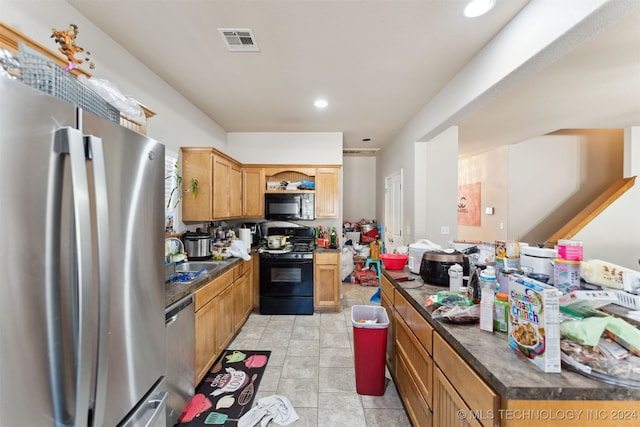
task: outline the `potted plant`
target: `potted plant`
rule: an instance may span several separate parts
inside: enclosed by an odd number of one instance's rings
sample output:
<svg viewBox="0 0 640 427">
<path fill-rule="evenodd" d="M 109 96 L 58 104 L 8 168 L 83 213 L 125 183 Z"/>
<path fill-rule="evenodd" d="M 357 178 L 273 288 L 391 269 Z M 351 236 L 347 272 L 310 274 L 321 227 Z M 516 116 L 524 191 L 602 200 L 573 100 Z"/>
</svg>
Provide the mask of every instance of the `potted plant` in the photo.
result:
<svg viewBox="0 0 640 427">
<path fill-rule="evenodd" d="M 182 199 L 183 193 L 190 192 L 194 198 L 197 196 L 198 190 L 198 181 L 195 177 L 191 179 L 189 188 L 183 190 L 182 187 L 183 178 L 180 172 L 180 166 L 177 160 L 174 165 L 174 169 L 165 178 L 165 180 L 171 180 L 173 185 L 167 204 L 166 209 L 175 209 Z M 173 200 L 173 206 L 171 205 Z"/>
</svg>

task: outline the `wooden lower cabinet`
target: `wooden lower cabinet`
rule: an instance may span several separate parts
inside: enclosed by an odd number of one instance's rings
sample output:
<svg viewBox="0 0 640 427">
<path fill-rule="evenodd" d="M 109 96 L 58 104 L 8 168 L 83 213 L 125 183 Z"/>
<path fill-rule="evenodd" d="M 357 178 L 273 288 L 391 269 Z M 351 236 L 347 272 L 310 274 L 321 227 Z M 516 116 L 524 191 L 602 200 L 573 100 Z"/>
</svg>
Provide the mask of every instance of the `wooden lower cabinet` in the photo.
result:
<svg viewBox="0 0 640 427">
<path fill-rule="evenodd" d="M 196 385 L 202 380 L 210 366 L 214 363 L 216 355 L 216 317 L 219 310 L 217 310 L 218 301 L 214 299 L 210 301 L 203 307 L 195 313 L 195 351 L 194 358 L 195 376 L 194 380 Z"/>
<path fill-rule="evenodd" d="M 416 383 L 415 378 L 412 374 L 408 362 L 404 357 L 402 353 L 397 351 L 395 357 L 396 361 L 395 380 L 398 391 L 403 401 L 408 414 L 413 426 L 424 427 L 438 426 L 438 424 L 433 424 L 433 417 L 432 412 L 419 391 L 419 387 Z"/>
<path fill-rule="evenodd" d="M 432 386 L 433 364 L 431 356 L 411 331 L 400 315 L 396 315 L 395 344 L 396 362 L 399 355 L 406 361 L 406 367 L 413 378 L 417 389 L 428 406 L 432 407 Z"/>
<path fill-rule="evenodd" d="M 441 374 L 438 380 L 433 381 L 438 383 L 438 391 L 434 391 L 434 421 L 437 421 L 439 426 L 457 425 L 490 426 L 500 426 L 500 420 L 498 415 L 501 401 L 500 396 L 488 385 L 476 373 L 448 343 L 435 331 L 433 337 L 433 359 L 437 367 L 437 372 Z M 464 420 L 468 424 L 447 424 L 455 419 L 458 423 L 462 422 L 459 415 L 464 412 L 467 419 L 475 417 L 476 424 L 469 420 Z M 437 393 L 443 393 L 448 390 L 445 396 Z M 464 411 L 458 413 L 458 409 Z M 445 387 L 448 383 L 449 388 Z"/>
<path fill-rule="evenodd" d="M 387 334 L 386 357 L 386 363 L 388 368 L 392 375 L 395 373 L 395 345 L 394 341 L 395 321 L 395 311 L 392 303 L 388 295 L 384 292 L 384 288 L 381 294 L 381 305 L 386 311 L 389 318 L 389 324 Z"/>
<path fill-rule="evenodd" d="M 439 368 L 435 367 L 434 371 L 433 388 L 434 393 L 433 410 L 433 427 L 463 427 L 467 426 L 472 427 L 483 427 L 471 414 L 471 410 L 449 382 L 445 376 Z"/>
<path fill-rule="evenodd" d="M 314 311 L 340 311 L 340 289 L 339 266 L 340 253 L 336 251 L 322 251 L 314 253 Z"/>
<path fill-rule="evenodd" d="M 244 262 L 201 287 L 194 293 L 195 297 L 195 381 L 196 385 L 202 380 L 211 366 L 228 345 L 253 309 L 253 260 Z"/>
<path fill-rule="evenodd" d="M 253 309 L 253 293 L 252 274 L 249 272 L 244 272 L 234 283 L 234 318 L 235 328 L 236 332 L 242 325 Z M 252 263 L 252 261 L 245 261 L 248 263 Z"/>
</svg>

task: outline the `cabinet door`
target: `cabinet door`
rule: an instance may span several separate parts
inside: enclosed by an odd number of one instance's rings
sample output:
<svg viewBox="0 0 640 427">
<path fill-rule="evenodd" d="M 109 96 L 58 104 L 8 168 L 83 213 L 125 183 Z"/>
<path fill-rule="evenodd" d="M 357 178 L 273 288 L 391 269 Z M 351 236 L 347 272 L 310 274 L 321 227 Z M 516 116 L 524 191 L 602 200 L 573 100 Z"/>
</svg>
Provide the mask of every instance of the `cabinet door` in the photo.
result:
<svg viewBox="0 0 640 427">
<path fill-rule="evenodd" d="M 315 214 L 316 218 L 334 218 L 338 217 L 339 196 L 339 168 L 317 168 L 315 179 Z"/>
<path fill-rule="evenodd" d="M 230 215 L 230 187 L 231 165 L 229 161 L 223 157 L 217 155 L 213 155 L 213 186 L 212 209 L 213 215 L 211 219 L 215 219 L 228 218 Z"/>
<path fill-rule="evenodd" d="M 250 272 L 247 272 L 234 283 L 234 331 L 239 330 L 253 309 L 253 299 L 252 276 Z"/>
<path fill-rule="evenodd" d="M 396 377 L 395 375 L 397 389 L 404 403 L 408 414 L 414 426 L 427 427 L 435 426 L 439 427 L 460 426 L 455 423 L 449 424 L 441 424 L 436 422 L 428 405 L 424 400 L 421 394 L 409 367 L 407 359 L 404 358 L 401 352 L 396 352 Z"/>
<path fill-rule="evenodd" d="M 251 218 L 260 218 L 264 217 L 264 205 L 265 179 L 264 168 L 243 168 L 243 189 L 242 193 L 243 203 L 243 216 Z"/>
<path fill-rule="evenodd" d="M 211 149 L 201 148 L 190 148 L 182 147 L 182 185 L 183 195 L 181 204 L 182 208 L 182 221 L 208 221 L 212 219 L 212 201 L 211 197 L 212 183 L 212 153 Z M 197 180 L 198 192 L 194 195 L 191 190 L 191 184 L 193 180 Z"/>
<path fill-rule="evenodd" d="M 339 264 L 338 266 L 339 253 L 335 252 L 322 252 L 314 254 L 314 309 L 318 311 L 326 310 L 339 311 L 340 307 L 339 302 L 339 287 L 340 283 L 339 276 Z"/>
<path fill-rule="evenodd" d="M 217 300 L 215 307 L 216 333 L 216 354 L 220 354 L 226 347 L 235 333 L 234 322 L 234 299 L 233 286 L 230 286 L 213 300 Z"/>
<path fill-rule="evenodd" d="M 229 216 L 233 218 L 238 218 L 242 216 L 242 193 L 243 189 L 242 180 L 242 166 L 231 162 L 230 169 L 230 190 L 229 199 L 230 209 Z"/>
<path fill-rule="evenodd" d="M 195 384 L 197 385 L 205 375 L 217 356 L 216 339 L 216 329 L 217 297 L 206 304 L 199 310 L 195 314 L 195 358 L 194 362 L 195 370 Z"/>
<path fill-rule="evenodd" d="M 471 416 L 472 412 L 471 410 L 449 382 L 443 373 L 436 367 L 434 370 L 434 387 L 433 426 L 482 427 L 482 424 Z M 467 417 L 461 417 L 460 414 L 465 414 Z"/>
</svg>

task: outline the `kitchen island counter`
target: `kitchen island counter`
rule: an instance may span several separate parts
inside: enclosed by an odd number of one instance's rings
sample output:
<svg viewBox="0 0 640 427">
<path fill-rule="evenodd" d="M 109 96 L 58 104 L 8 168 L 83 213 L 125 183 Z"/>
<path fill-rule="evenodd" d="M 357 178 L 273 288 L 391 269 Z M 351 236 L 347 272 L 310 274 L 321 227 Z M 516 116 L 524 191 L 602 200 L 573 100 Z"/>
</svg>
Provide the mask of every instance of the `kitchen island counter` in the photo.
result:
<svg viewBox="0 0 640 427">
<path fill-rule="evenodd" d="M 424 283 L 420 276 L 410 273 L 406 267 L 404 271 L 394 271 L 384 270 L 384 274 L 398 291 L 427 321 L 433 328 L 487 384 L 497 392 L 503 400 L 541 400 L 626 401 L 621 407 L 638 411 L 635 421 L 640 423 L 640 389 L 621 387 L 594 380 L 570 370 L 563 365 L 561 373 L 545 373 L 523 356 L 519 354 L 508 345 L 507 334 L 498 332 L 491 333 L 480 330 L 478 324 L 466 325 L 452 324 L 433 319 L 425 306 L 425 302 L 428 297 L 448 288 Z M 395 278 L 407 276 L 415 280 L 397 282 Z"/>
</svg>

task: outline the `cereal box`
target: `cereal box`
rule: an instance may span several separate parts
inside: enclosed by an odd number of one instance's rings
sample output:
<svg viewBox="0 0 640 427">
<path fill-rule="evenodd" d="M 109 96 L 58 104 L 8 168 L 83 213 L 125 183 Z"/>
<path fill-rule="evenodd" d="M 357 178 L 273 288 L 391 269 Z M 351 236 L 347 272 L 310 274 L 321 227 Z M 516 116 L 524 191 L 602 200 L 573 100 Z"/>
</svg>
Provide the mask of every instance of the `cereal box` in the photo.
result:
<svg viewBox="0 0 640 427">
<path fill-rule="evenodd" d="M 509 345 L 534 363 L 545 372 L 554 373 L 561 373 L 561 359 L 559 321 L 559 291 L 553 287 L 527 277 L 517 274 L 510 274 L 509 279 Z"/>
</svg>

